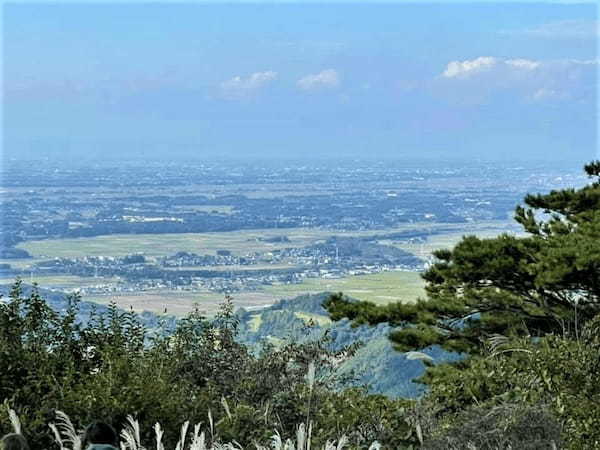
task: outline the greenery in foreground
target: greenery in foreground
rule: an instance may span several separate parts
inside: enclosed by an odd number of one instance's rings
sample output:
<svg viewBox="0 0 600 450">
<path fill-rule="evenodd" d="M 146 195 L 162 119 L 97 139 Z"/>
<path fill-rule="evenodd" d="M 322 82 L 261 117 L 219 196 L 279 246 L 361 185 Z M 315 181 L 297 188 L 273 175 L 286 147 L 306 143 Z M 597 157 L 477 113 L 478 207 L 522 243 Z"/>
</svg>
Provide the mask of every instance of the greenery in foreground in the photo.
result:
<svg viewBox="0 0 600 450">
<path fill-rule="evenodd" d="M 389 336 L 397 350 L 414 351 L 436 345 L 450 351 L 462 353 L 466 358 L 454 363 L 431 366 L 421 380 L 428 385 L 429 391 L 425 399 L 431 413 L 424 422 L 431 423 L 428 448 L 466 448 L 469 441 L 478 448 L 541 448 L 548 448 L 551 430 L 562 430 L 559 436 L 565 449 L 600 449 L 600 332 L 600 162 L 594 162 L 584 168 L 593 181 L 581 189 L 566 189 L 543 195 L 530 195 L 525 198 L 525 207 L 516 208 L 516 219 L 528 233 L 524 238 L 505 234 L 488 240 L 467 236 L 451 250 L 436 251 L 437 262 L 425 274 L 427 298 L 412 304 L 397 303 L 380 306 L 367 302 L 354 302 L 339 294 L 331 297 L 326 305 L 334 319 L 349 318 L 356 324 L 388 323 L 399 328 Z M 531 439 L 539 438 L 538 444 L 516 446 L 507 440 L 511 432 L 525 432 L 524 423 L 510 423 L 520 408 L 531 408 L 524 416 Z"/>
<path fill-rule="evenodd" d="M 81 427 L 95 419 L 106 420 L 118 429 L 124 426 L 128 414 L 134 414 L 146 435 L 142 436 L 144 442 L 152 442 L 154 423 L 160 422 L 165 431 L 165 447 L 174 447 L 182 422 L 206 423 L 209 411 L 214 419 L 213 441 L 230 442 L 235 441 L 248 448 L 255 442 L 267 442 L 276 430 L 284 437 L 295 436 L 297 424 L 312 422 L 312 442 L 316 448 L 345 434 L 354 448 L 368 447 L 374 440 L 391 447 L 417 439 L 408 420 L 410 402 L 368 394 L 361 388 L 344 388 L 348 379 L 336 374 L 336 367 L 354 352 L 354 347 L 331 351 L 326 337 L 306 344 L 289 343 L 277 348 L 265 344 L 257 355 L 235 340 L 238 324 L 229 301 L 215 320 L 209 321 L 196 312 L 179 321 L 174 330 L 147 331 L 135 313 L 124 313 L 113 306 L 103 313 L 93 313 L 85 323 L 76 320 L 80 300 L 74 297 L 65 311 L 57 314 L 35 290 L 24 296 L 19 282 L 0 307 L 0 399 L 16 410 L 23 422 L 23 429 L 33 448 L 52 448 L 52 435 L 47 425 L 54 419 L 55 410 L 64 411 Z M 311 362 L 317 368 L 314 384 L 306 383 Z M 0 417 L 0 435 L 11 431 L 7 418 Z"/>
<path fill-rule="evenodd" d="M 506 235 L 491 239 L 465 238 L 452 250 L 437 252 L 438 262 L 424 275 L 428 298 L 413 304 L 378 305 L 351 301 L 338 294 L 326 302 L 334 320 L 347 316 L 357 324 L 389 323 L 399 328 L 389 336 L 398 350 L 421 350 L 435 345 L 465 356 L 454 364 L 430 364 L 427 354 L 411 353 L 431 366 L 421 379 L 429 389 L 421 400 L 394 400 L 349 387 L 336 368 L 355 348 L 332 350 L 326 337 L 313 342 L 285 344 L 278 348 L 265 344 L 257 355 L 235 340 L 239 324 L 228 302 L 215 322 L 192 313 L 169 332 L 146 331 L 134 313 L 123 313 L 113 307 L 84 323 L 77 322 L 78 299 L 74 298 L 65 312 L 57 313 L 35 292 L 24 296 L 18 283 L 0 309 L 0 398 L 18 411 L 33 448 L 51 448 L 51 436 L 46 424 L 53 419 L 54 409 L 62 409 L 81 425 L 101 418 L 121 429 L 130 412 L 141 422 L 144 442 L 152 442 L 151 427 L 157 421 L 165 428 L 166 448 L 173 447 L 182 421 L 205 422 L 210 410 L 215 422 L 212 441 L 237 441 L 245 448 L 268 440 L 274 431 L 292 437 L 298 423 L 313 422 L 313 447 L 319 448 L 328 440 L 348 435 L 350 448 L 366 448 L 377 439 L 385 448 L 468 449 L 600 449 L 600 315 L 600 162 L 585 167 L 594 181 L 586 187 L 526 197 L 526 208 L 518 207 L 516 218 L 529 234 L 522 238 Z M 314 385 L 305 377 L 313 363 L 317 370 Z M 2 418 L 0 433 L 9 432 L 9 423 Z"/>
</svg>

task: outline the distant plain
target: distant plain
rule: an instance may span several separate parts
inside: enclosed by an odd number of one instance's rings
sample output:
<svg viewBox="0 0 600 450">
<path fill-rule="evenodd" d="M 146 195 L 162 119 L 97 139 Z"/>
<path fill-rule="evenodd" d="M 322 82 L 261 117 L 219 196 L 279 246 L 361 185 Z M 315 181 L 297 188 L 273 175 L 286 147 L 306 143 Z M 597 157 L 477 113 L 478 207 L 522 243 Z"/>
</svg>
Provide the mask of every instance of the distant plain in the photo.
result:
<svg viewBox="0 0 600 450">
<path fill-rule="evenodd" d="M 448 248 L 458 242 L 464 234 L 473 234 L 483 237 L 491 237 L 507 231 L 514 231 L 514 226 L 506 221 L 489 221 L 466 224 L 424 223 L 408 223 L 399 227 L 387 229 L 350 232 L 303 228 L 248 230 L 229 232 L 172 234 L 144 234 L 112 235 L 87 238 L 34 240 L 18 245 L 32 254 L 33 259 L 5 261 L 25 269 L 29 264 L 57 257 L 80 258 L 87 256 L 123 256 L 134 253 L 140 253 L 150 258 L 171 255 L 179 251 L 203 254 L 216 254 L 217 250 L 229 250 L 235 255 L 241 256 L 255 252 L 267 252 L 278 249 L 310 245 L 334 235 L 361 236 L 383 235 L 407 230 L 424 229 L 431 233 L 423 243 L 409 240 L 381 239 L 379 243 L 398 247 L 426 260 L 431 258 L 431 251 L 440 248 Z M 282 298 L 290 298 L 301 294 L 327 291 L 336 292 L 340 291 L 352 297 L 381 304 L 397 301 L 409 302 L 424 296 L 424 283 L 418 272 L 400 271 L 388 271 L 365 275 L 353 275 L 340 278 L 308 278 L 297 284 L 276 284 L 264 286 L 255 290 L 245 290 L 242 286 L 239 292 L 232 293 L 236 306 L 249 309 L 260 308 L 273 303 Z M 166 309 L 169 314 L 182 315 L 192 310 L 196 305 L 207 314 L 214 314 L 225 295 L 204 290 L 182 290 L 154 289 L 137 292 L 126 292 L 86 295 L 85 300 L 106 304 L 113 301 L 122 308 L 163 313 Z M 118 282 L 117 278 L 104 278 L 65 276 L 34 275 L 25 280 L 36 282 L 42 287 L 72 291 L 89 286 L 114 284 Z M 194 267 L 198 269 L 229 270 L 293 267 L 284 263 L 269 265 Z M 265 242 L 269 237 L 287 236 L 290 242 Z M 0 283 L 11 283 L 12 279 L 0 277 Z M 441 227 L 447 231 L 435 234 Z"/>
</svg>

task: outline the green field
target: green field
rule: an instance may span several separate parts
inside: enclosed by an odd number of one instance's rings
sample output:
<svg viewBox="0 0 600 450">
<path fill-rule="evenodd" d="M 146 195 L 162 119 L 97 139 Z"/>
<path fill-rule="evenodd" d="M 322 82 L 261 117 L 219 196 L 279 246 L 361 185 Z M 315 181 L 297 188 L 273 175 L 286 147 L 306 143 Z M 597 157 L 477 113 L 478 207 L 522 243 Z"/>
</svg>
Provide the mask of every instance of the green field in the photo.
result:
<svg viewBox="0 0 600 450">
<path fill-rule="evenodd" d="M 179 251 L 184 251 L 202 254 L 215 254 L 217 250 L 224 249 L 232 251 L 236 256 L 256 252 L 266 252 L 276 249 L 305 246 L 333 235 L 365 236 L 417 229 L 434 230 L 441 227 L 456 229 L 456 232 L 450 232 L 443 235 L 432 235 L 426 246 L 430 249 L 448 242 L 454 242 L 463 234 L 469 233 L 494 235 L 508 229 L 508 221 L 497 221 L 472 224 L 408 223 L 393 229 L 346 232 L 316 229 L 268 229 L 207 233 L 107 235 L 88 238 L 39 240 L 22 243 L 17 246 L 27 251 L 37 259 L 61 257 L 110 256 L 122 256 L 134 253 L 142 253 L 150 257 L 171 255 Z M 283 235 L 287 236 L 291 242 L 287 243 L 270 243 L 260 239 Z M 416 244 L 417 252 L 422 247 Z"/>
<path fill-rule="evenodd" d="M 25 269 L 36 263 L 47 260 L 49 258 L 25 258 L 23 259 L 0 259 L 0 263 L 5 264 L 10 264 L 11 268 L 21 269 Z"/>
<path fill-rule="evenodd" d="M 262 253 L 281 248 L 307 246 L 333 235 L 362 236 L 379 235 L 401 231 L 420 229 L 435 231 L 439 227 L 450 230 L 440 235 L 431 234 L 425 243 L 410 243 L 401 241 L 383 240 L 379 243 L 396 246 L 424 258 L 428 258 L 434 249 L 452 247 L 464 234 L 475 234 L 482 237 L 490 237 L 512 228 L 507 220 L 466 224 L 428 224 L 408 223 L 394 229 L 344 232 L 316 229 L 267 229 L 212 233 L 121 235 L 100 236 L 91 238 L 27 241 L 19 246 L 33 254 L 34 259 L 5 261 L 17 267 L 26 268 L 28 263 L 54 257 L 119 256 L 135 253 L 142 253 L 149 257 L 171 255 L 179 251 L 184 251 L 202 254 L 214 254 L 221 249 L 229 250 L 238 255 L 258 252 Z M 299 284 L 266 286 L 258 291 L 247 291 L 234 294 L 234 301 L 237 307 L 258 308 L 273 303 L 282 298 L 290 298 L 301 294 L 328 291 L 335 292 L 339 291 L 356 298 L 382 304 L 394 301 L 413 301 L 424 294 L 422 280 L 417 272 L 391 271 L 368 275 L 353 276 L 337 279 L 324 279 L 310 278 Z M 167 309 L 171 314 L 182 315 L 193 309 L 195 302 L 208 314 L 214 314 L 224 295 L 207 292 L 198 292 L 161 290 L 86 297 L 85 300 L 107 303 L 113 301 L 123 308 L 131 307 L 137 311 L 147 310 L 160 313 Z M 67 290 L 99 284 L 116 283 L 115 278 L 110 280 L 69 276 L 44 276 L 34 278 L 42 287 L 59 288 Z M 292 242 L 276 243 L 263 242 L 265 238 L 286 235 Z M 268 265 L 259 268 L 274 268 L 293 267 L 285 264 Z M 239 266 L 250 270 L 259 266 Z M 6 278 L 0 283 L 9 283 L 14 280 Z M 223 267 L 222 270 L 236 270 L 231 267 Z"/>
<path fill-rule="evenodd" d="M 325 279 L 309 278 L 299 284 L 281 285 L 275 285 L 265 288 L 265 292 L 269 293 L 281 298 L 288 298 L 307 293 L 316 293 L 325 291 L 336 292 L 341 292 L 357 299 L 383 304 L 395 301 L 411 302 L 424 295 L 424 283 L 418 272 L 392 271 L 375 274 L 351 276 L 337 279 Z"/>
<path fill-rule="evenodd" d="M 381 244 L 391 245 L 407 251 L 422 259 L 426 259 L 431 256 L 432 252 L 438 249 L 450 249 L 454 246 L 466 235 L 473 234 L 481 238 L 492 238 L 506 231 L 506 229 L 498 228 L 482 229 L 484 228 L 471 231 L 450 232 L 442 234 L 429 236 L 425 242 L 421 243 L 413 243 L 395 242 L 387 240 L 380 241 Z"/>
<path fill-rule="evenodd" d="M 166 290 L 156 290 L 154 291 L 131 292 L 108 295 L 85 296 L 83 300 L 104 304 L 114 302 L 123 309 L 132 309 L 138 312 L 149 311 L 159 314 L 166 313 L 178 316 L 182 316 L 191 311 L 197 306 L 199 310 L 208 315 L 212 315 L 217 312 L 224 299 L 224 295 L 219 293 Z M 267 306 L 278 300 L 275 296 L 261 292 L 241 292 L 233 295 L 233 301 L 236 308 L 252 309 Z"/>
<path fill-rule="evenodd" d="M 96 278 L 92 277 L 83 277 L 67 275 L 44 275 L 40 276 L 35 275 L 23 277 L 23 281 L 27 283 L 36 283 L 42 288 L 67 290 L 69 291 L 92 286 L 99 285 L 114 284 L 120 281 L 116 278 L 106 278 L 100 277 Z M 14 277 L 0 277 L 0 284 L 10 284 L 14 283 L 15 279 Z"/>
<path fill-rule="evenodd" d="M 87 238 L 42 240 L 24 242 L 18 246 L 38 258 L 49 257 L 119 256 L 123 256 L 134 253 L 142 253 L 148 256 L 164 256 L 171 255 L 179 251 L 184 251 L 201 254 L 215 254 L 217 250 L 225 249 L 239 255 L 255 252 L 266 252 L 276 249 L 307 245 L 319 239 L 323 239 L 332 233 L 319 230 L 298 229 L 290 230 L 271 229 L 230 232 L 207 233 L 110 235 Z M 288 243 L 269 243 L 258 239 L 272 237 L 287 235 L 293 241 Z"/>
</svg>

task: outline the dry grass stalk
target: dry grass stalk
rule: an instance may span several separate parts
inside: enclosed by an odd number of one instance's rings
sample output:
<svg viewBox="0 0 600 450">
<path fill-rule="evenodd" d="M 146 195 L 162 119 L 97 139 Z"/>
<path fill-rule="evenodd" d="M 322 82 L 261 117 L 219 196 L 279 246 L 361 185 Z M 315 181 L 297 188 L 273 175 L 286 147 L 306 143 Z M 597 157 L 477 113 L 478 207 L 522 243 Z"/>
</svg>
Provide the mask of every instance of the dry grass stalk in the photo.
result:
<svg viewBox="0 0 600 450">
<path fill-rule="evenodd" d="M 68 450 L 69 446 L 71 450 L 81 450 L 82 446 L 81 434 L 76 431 L 74 426 L 67 414 L 57 409 L 56 411 L 57 424 L 50 424 L 50 427 L 53 432 L 56 441 L 62 450 Z"/>
</svg>

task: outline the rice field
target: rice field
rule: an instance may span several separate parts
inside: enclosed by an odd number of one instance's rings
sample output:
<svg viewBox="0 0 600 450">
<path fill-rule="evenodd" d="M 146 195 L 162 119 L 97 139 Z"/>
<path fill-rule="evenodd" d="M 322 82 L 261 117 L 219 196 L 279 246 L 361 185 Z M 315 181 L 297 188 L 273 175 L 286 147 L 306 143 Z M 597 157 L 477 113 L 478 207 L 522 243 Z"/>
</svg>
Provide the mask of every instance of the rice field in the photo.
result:
<svg viewBox="0 0 600 450">
<path fill-rule="evenodd" d="M 116 284 L 119 280 L 118 278 L 90 277 L 85 277 L 66 275 L 34 275 L 22 277 L 23 281 L 29 284 L 36 283 L 42 288 L 53 289 L 57 289 L 69 291 L 76 290 L 79 288 L 84 288 L 99 285 Z M 0 277 L 0 285 L 13 284 L 15 281 L 15 277 Z"/>
<path fill-rule="evenodd" d="M 25 268 L 33 262 L 56 257 L 117 256 L 139 253 L 152 257 L 171 255 L 179 251 L 184 251 L 202 254 L 215 254 L 217 250 L 228 250 L 237 255 L 243 255 L 255 252 L 265 253 L 275 249 L 311 245 L 332 235 L 365 236 L 424 228 L 433 231 L 438 227 L 450 228 L 448 232 L 441 234 L 431 234 L 424 243 L 415 243 L 382 239 L 380 243 L 396 246 L 424 259 L 428 259 L 434 249 L 453 247 L 465 234 L 475 234 L 482 237 L 490 237 L 511 229 L 509 222 L 498 221 L 469 224 L 406 224 L 394 229 L 345 232 L 315 229 L 268 229 L 210 233 L 123 235 L 101 236 L 90 238 L 29 241 L 19 245 L 35 257 L 25 260 L 5 260 L 14 267 Z M 247 291 L 234 294 L 235 306 L 248 309 L 261 308 L 283 298 L 290 298 L 307 293 L 336 292 L 340 291 L 355 298 L 381 304 L 397 301 L 409 302 L 424 296 L 424 283 L 417 272 L 391 271 L 374 274 L 350 276 L 337 279 L 306 278 L 301 284 L 277 284 L 263 287 L 260 291 Z M 198 292 L 170 290 L 136 292 L 123 292 L 113 295 L 85 296 L 85 300 L 106 303 L 114 301 L 122 308 L 162 313 L 166 310 L 171 314 L 181 316 L 192 310 L 196 304 L 209 315 L 215 314 L 224 295 L 210 292 Z M 117 283 L 118 279 L 101 279 L 90 277 L 62 276 L 39 276 L 32 279 L 42 287 L 69 290 L 101 284 Z M 265 238 L 286 235 L 291 242 L 277 243 L 264 242 Z M 288 268 L 294 266 L 286 264 L 263 264 L 260 268 Z M 0 283 L 11 284 L 14 278 L 0 278 Z M 239 266 L 249 270 L 259 268 L 255 266 Z M 225 271 L 239 268 L 222 267 Z"/>
<path fill-rule="evenodd" d="M 335 292 L 341 291 L 353 297 L 381 304 L 397 301 L 412 301 L 423 294 L 423 282 L 417 272 L 392 271 L 377 274 L 353 276 L 337 279 L 308 279 L 299 284 L 265 286 L 263 290 L 232 293 L 235 308 L 244 308 L 248 310 L 260 309 L 284 298 L 289 298 L 308 293 L 317 293 L 326 291 Z M 108 294 L 83 295 L 83 300 L 104 304 L 114 302 L 121 308 L 139 312 L 148 311 L 159 314 L 166 312 L 178 316 L 182 316 L 193 310 L 196 305 L 207 315 L 215 314 L 224 298 L 224 294 L 206 291 L 196 291 L 159 289 L 135 292 L 128 291 Z M 70 276 L 40 276 L 24 280 L 36 282 L 43 288 L 70 291 L 101 284 L 114 284 L 119 280 L 114 278 L 101 278 Z M 0 284 L 12 284 L 15 279 L 11 277 L 0 278 Z M 322 317 L 313 317 L 316 321 L 323 321 Z M 311 317 L 299 317 L 307 321 Z"/>
<path fill-rule="evenodd" d="M 464 233 L 485 233 L 498 234 L 508 228 L 508 222 L 497 221 L 472 224 L 410 223 L 394 228 L 379 230 L 340 232 L 329 230 L 300 228 L 288 229 L 264 229 L 227 232 L 166 234 L 120 234 L 83 238 L 38 240 L 21 243 L 17 247 L 24 249 L 37 259 L 60 257 L 79 258 L 87 256 L 123 256 L 135 253 L 141 253 L 150 257 L 171 255 L 179 251 L 185 251 L 200 254 L 215 254 L 217 250 L 226 249 L 239 256 L 257 252 L 267 252 L 277 249 L 306 246 L 333 235 L 366 236 L 418 229 L 433 231 L 438 228 L 451 228 L 457 231 L 440 235 L 432 235 L 428 247 L 433 248 L 444 242 L 454 242 Z M 263 239 L 286 235 L 291 242 L 275 243 L 265 242 Z"/>
<path fill-rule="evenodd" d="M 504 232 L 508 232 L 510 229 L 496 228 L 488 229 L 475 229 L 472 231 L 451 232 L 442 234 L 428 236 L 427 240 L 422 243 L 397 242 L 386 240 L 379 242 L 383 244 L 394 246 L 409 252 L 422 259 L 427 260 L 431 255 L 433 251 L 440 249 L 450 249 L 456 245 L 465 235 L 475 235 L 481 238 L 492 238 Z"/>
<path fill-rule="evenodd" d="M 181 317 L 192 311 L 197 306 L 199 310 L 208 316 L 214 315 L 218 310 L 224 299 L 224 294 L 209 292 L 179 291 L 173 290 L 152 290 L 154 291 L 126 292 L 110 295 L 100 295 L 84 296 L 84 300 L 102 304 L 116 303 L 121 308 L 127 310 L 131 309 L 137 312 L 149 311 L 158 314 L 168 314 Z M 263 308 L 278 300 L 275 295 L 259 292 L 241 292 L 233 295 L 233 302 L 236 308 L 244 308 L 249 310 Z"/>
<path fill-rule="evenodd" d="M 298 284 L 268 286 L 264 291 L 281 298 L 289 298 L 308 293 L 317 293 L 325 291 L 334 292 L 341 292 L 352 297 L 362 300 L 382 304 L 398 301 L 411 302 L 424 295 L 424 283 L 418 272 L 398 271 L 391 271 L 374 274 L 352 276 L 336 279 L 309 278 Z"/>
<path fill-rule="evenodd" d="M 40 258 L 66 257 L 73 258 L 79 258 L 87 256 L 123 256 L 135 253 L 141 253 L 148 256 L 164 256 L 171 255 L 179 251 L 183 251 L 201 254 L 216 254 L 216 251 L 226 249 L 237 255 L 243 255 L 255 252 L 265 252 L 288 247 L 297 247 L 307 245 L 319 239 L 323 239 L 332 233 L 319 230 L 297 229 L 292 230 L 271 229 L 267 230 L 254 230 L 231 232 L 205 233 L 108 235 L 89 238 L 61 239 L 30 241 L 20 244 L 19 248 L 26 250 L 35 257 Z M 260 239 L 286 235 L 292 240 L 287 243 L 270 243 Z"/>
</svg>

